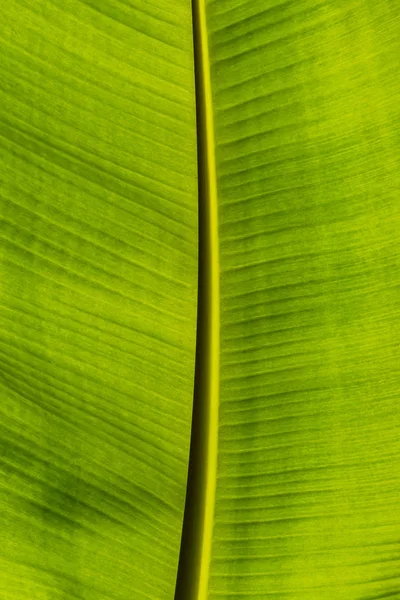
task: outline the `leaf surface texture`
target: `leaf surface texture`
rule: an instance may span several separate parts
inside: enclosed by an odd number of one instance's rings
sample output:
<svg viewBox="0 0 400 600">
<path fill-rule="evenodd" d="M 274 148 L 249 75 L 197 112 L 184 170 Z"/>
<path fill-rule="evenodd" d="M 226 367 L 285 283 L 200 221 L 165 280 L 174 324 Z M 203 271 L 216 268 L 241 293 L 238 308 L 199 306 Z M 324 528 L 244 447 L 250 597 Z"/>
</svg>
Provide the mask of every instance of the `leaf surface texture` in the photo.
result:
<svg viewBox="0 0 400 600">
<path fill-rule="evenodd" d="M 197 570 L 201 581 L 182 600 L 376 600 L 400 597 L 399 339 L 400 105 L 400 11 L 392 0 L 196 0 L 203 48 L 200 86 L 195 87 L 191 2 L 187 0 L 36 0 L 4 1 L 0 31 L 0 201 L 2 221 L 0 255 L 0 499 L 2 528 L 0 597 L 5 600 L 168 600 L 174 597 L 186 489 L 195 361 L 198 258 L 198 205 L 208 193 L 205 240 L 209 245 L 203 264 L 206 304 L 213 309 L 200 322 L 205 323 L 202 391 L 210 397 L 204 413 L 219 421 L 207 429 L 216 439 L 198 436 L 210 451 L 201 464 L 206 488 L 197 499 L 207 527 L 194 523 L 199 540 L 208 526 Z M 219 351 L 208 345 L 219 331 Z M 212 476 L 217 465 L 215 506 Z"/>
<path fill-rule="evenodd" d="M 169 2 L 65 0 L 39 1 L 10 0 L 2 5 L 0 31 L 0 204 L 1 208 L 0 369 L 0 499 L 2 526 L 0 597 L 5 600 L 78 600 L 167 599 L 173 597 L 179 553 L 186 486 L 194 370 L 197 282 L 197 171 L 191 9 L 187 0 L 177 0 L 171 12 Z"/>
<path fill-rule="evenodd" d="M 209 598 L 216 599 L 365 600 L 400 596 L 399 441 L 399 173 L 399 12 L 394 3 L 383 1 L 284 2 L 208 0 L 207 9 L 215 125 L 221 276 L 221 379 L 218 472 Z"/>
</svg>

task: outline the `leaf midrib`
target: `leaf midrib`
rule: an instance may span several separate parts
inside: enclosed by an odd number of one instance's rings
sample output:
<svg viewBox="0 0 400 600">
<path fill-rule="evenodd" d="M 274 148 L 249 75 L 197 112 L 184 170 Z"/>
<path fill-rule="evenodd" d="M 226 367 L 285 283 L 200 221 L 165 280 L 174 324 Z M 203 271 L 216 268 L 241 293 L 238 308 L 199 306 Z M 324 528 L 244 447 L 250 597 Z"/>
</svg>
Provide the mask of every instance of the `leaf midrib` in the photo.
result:
<svg viewBox="0 0 400 600">
<path fill-rule="evenodd" d="M 194 55 L 197 124 L 199 208 L 199 254 L 198 311 L 194 400 L 187 494 L 175 600 L 207 600 L 214 515 L 217 469 L 220 354 L 220 275 L 219 252 L 217 185 L 213 107 L 212 102 L 211 76 L 206 17 L 206 0 L 192 0 Z"/>
</svg>

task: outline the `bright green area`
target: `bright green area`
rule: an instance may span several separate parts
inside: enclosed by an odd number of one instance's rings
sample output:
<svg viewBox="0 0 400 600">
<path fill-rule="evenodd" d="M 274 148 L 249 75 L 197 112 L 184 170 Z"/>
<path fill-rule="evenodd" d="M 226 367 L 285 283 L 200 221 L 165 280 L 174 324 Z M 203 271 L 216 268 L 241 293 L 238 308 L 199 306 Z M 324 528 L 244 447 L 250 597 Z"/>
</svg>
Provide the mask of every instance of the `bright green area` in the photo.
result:
<svg viewBox="0 0 400 600">
<path fill-rule="evenodd" d="M 196 332 L 197 268 L 197 180 L 191 0 L 4 0 L 0 10 L 0 204 L 2 212 L 0 258 L 0 600 L 173 600 L 181 537 L 191 419 Z M 205 0 L 208 14 L 201 40 L 209 39 L 212 107 L 204 54 L 199 113 L 214 118 L 215 149 L 210 132 L 202 133 L 206 163 L 216 157 L 217 193 L 209 171 L 202 184 L 218 207 L 218 233 L 214 213 L 204 234 L 211 258 L 208 281 L 217 289 L 215 242 L 219 236 L 221 301 L 221 365 L 216 498 L 208 600 L 400 600 L 400 138 L 400 8 L 394 0 Z M 211 523 L 212 493 L 202 493 L 206 526 Z M 213 473 L 215 440 L 208 437 L 208 458 L 202 465 Z M 215 310 L 202 318 L 215 335 L 219 316 Z M 218 396 L 214 378 L 206 379 L 207 401 Z M 207 355 L 202 363 L 216 365 L 219 358 L 204 344 Z M 202 556 L 201 582 L 207 581 L 208 550 Z"/>
<path fill-rule="evenodd" d="M 368 600 L 400 597 L 400 318 L 400 82 L 400 5 L 388 0 L 300 0 L 286 3 L 267 0 L 211 0 L 207 3 L 215 121 L 221 253 L 221 392 L 217 494 L 209 600 L 265 600 L 269 598 L 296 600 Z"/>
<path fill-rule="evenodd" d="M 163 0 L 82 0 L 8 0 L 1 3 L 0 42 L 0 203 L 2 216 L 0 258 L 0 501 L 1 523 L 0 566 L 0 599 L 5 600 L 166 600 L 173 599 L 183 519 L 193 391 L 197 289 L 197 174 L 191 8 L 189 0 Z"/>
</svg>

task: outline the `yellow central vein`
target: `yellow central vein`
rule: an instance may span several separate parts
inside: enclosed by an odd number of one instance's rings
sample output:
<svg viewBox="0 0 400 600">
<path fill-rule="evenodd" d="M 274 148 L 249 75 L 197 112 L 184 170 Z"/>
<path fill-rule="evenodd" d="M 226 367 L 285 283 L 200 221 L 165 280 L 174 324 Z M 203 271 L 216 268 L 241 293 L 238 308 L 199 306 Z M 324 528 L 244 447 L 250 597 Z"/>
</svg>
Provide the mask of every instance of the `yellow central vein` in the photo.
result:
<svg viewBox="0 0 400 600">
<path fill-rule="evenodd" d="M 207 600 L 212 545 L 217 469 L 219 393 L 220 349 L 220 282 L 217 184 L 215 148 L 214 122 L 211 83 L 211 75 L 206 15 L 206 0 L 193 0 L 193 17 L 197 24 L 195 31 L 196 58 L 198 62 L 198 101 L 200 105 L 200 123 L 203 127 L 203 140 L 200 159 L 203 166 L 199 175 L 204 178 L 203 197 L 199 200 L 203 202 L 205 234 L 208 250 L 206 258 L 204 284 L 207 291 L 204 301 L 206 304 L 208 332 L 203 349 L 207 354 L 205 372 L 206 378 L 201 399 L 206 405 L 205 433 L 206 437 L 205 452 L 203 511 L 202 535 L 199 560 L 198 585 L 196 600 Z"/>
<path fill-rule="evenodd" d="M 194 51 L 198 149 L 199 201 L 199 280 L 197 338 L 195 379 L 190 456 L 186 502 L 175 596 L 175 600 L 207 600 L 208 594 L 212 544 L 217 472 L 220 351 L 220 280 L 217 189 L 215 148 L 210 66 L 206 20 L 206 0 L 192 0 L 193 16 Z"/>
</svg>

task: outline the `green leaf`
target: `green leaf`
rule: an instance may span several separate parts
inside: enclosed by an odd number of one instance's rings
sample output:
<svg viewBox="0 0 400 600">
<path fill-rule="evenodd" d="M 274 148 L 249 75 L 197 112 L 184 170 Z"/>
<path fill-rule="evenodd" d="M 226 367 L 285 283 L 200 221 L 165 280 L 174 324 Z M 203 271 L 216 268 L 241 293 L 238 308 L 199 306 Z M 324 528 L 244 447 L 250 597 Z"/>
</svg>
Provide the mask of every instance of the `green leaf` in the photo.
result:
<svg viewBox="0 0 400 600">
<path fill-rule="evenodd" d="M 296 2 L 208 0 L 207 15 L 216 146 L 221 278 L 221 369 L 218 466 L 209 599 L 368 600 L 400 596 L 399 520 L 400 492 L 399 379 L 400 187 L 400 87 L 397 74 L 400 66 L 399 6 L 380 0 L 319 2 L 314 0 Z"/>
<path fill-rule="evenodd" d="M 4 524 L 0 558 L 2 599 L 157 600 L 281 600 L 374 600 L 400 597 L 399 343 L 400 103 L 400 10 L 390 0 L 192 0 L 101 0 L 9 0 L 3 7 L 0 28 L 0 202 L 2 207 L 0 385 L 0 500 Z"/>
<path fill-rule="evenodd" d="M 197 178 L 193 60 L 190 5 L 187 1 L 176 2 L 172 13 L 169 2 L 79 2 L 75 0 L 31 1 L 10 0 L 2 6 L 0 54 L 1 251 L 0 341 L 0 501 L 3 526 L 0 553 L 0 595 L 3 600 L 173 598 L 176 577 L 185 497 L 193 390 L 197 286 Z"/>
</svg>

